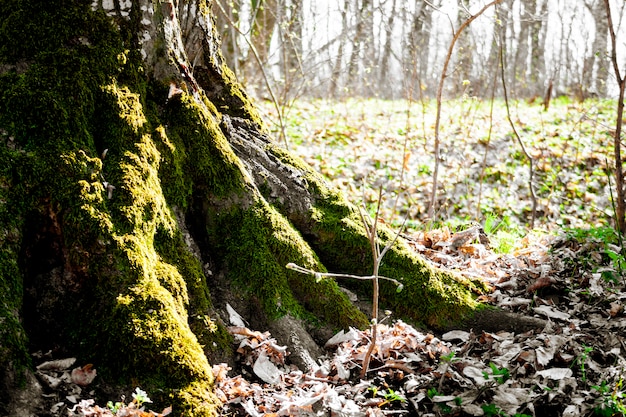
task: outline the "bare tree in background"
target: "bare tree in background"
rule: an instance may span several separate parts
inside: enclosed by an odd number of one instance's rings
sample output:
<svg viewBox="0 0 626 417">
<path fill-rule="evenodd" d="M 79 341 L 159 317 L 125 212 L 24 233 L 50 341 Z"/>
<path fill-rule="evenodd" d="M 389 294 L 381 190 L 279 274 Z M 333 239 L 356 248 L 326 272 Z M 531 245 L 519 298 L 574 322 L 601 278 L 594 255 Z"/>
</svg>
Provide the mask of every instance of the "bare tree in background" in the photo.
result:
<svg viewBox="0 0 626 417">
<path fill-rule="evenodd" d="M 606 81 L 609 75 L 609 60 L 607 55 L 609 31 L 605 8 L 602 0 L 585 0 L 585 6 L 593 18 L 595 26 L 595 36 L 591 53 L 585 59 L 583 71 L 584 79 L 582 85 L 584 92 L 584 99 L 593 93 L 603 98 L 606 94 Z"/>
<path fill-rule="evenodd" d="M 421 91 L 422 87 L 422 80 L 426 79 L 428 75 L 428 67 L 429 41 L 432 23 L 432 18 L 433 8 L 428 6 L 425 2 L 418 2 L 415 10 L 410 19 L 410 27 L 406 34 L 404 52 L 404 68 L 410 68 L 404 71 L 408 79 L 405 83 L 407 91 Z"/>
<path fill-rule="evenodd" d="M 303 86 L 302 80 L 305 74 L 302 62 L 303 45 L 302 41 L 303 29 L 303 0 L 279 0 L 278 11 L 277 9 L 278 17 L 277 33 L 279 41 L 279 63 L 278 68 L 279 72 L 280 96 L 280 102 L 286 104 L 290 102 L 293 98 L 298 96 Z"/>
<path fill-rule="evenodd" d="M 349 0 L 344 0 L 341 10 L 341 14 L 342 32 L 337 42 L 338 44 L 337 53 L 333 62 L 331 62 L 332 67 L 330 79 L 330 85 L 328 93 L 330 97 L 336 97 L 340 84 L 341 75 L 343 70 L 343 59 L 344 51 L 346 47 L 348 27 Z"/>
<path fill-rule="evenodd" d="M 227 2 L 223 2 L 223 8 L 225 13 L 216 13 L 216 27 L 218 30 L 221 38 L 224 57 L 228 65 L 236 74 L 243 75 L 239 64 L 241 53 L 239 46 L 237 27 L 230 23 L 233 22 L 237 25 L 239 24 L 239 11 L 242 5 L 241 0 L 231 0 Z"/>
<path fill-rule="evenodd" d="M 268 74 L 278 98 L 288 101 L 304 94 L 336 97 L 348 95 L 395 97 L 420 88 L 425 97 L 434 97 L 437 92 L 437 76 L 445 56 L 445 48 L 440 45 L 449 43 L 449 24 L 461 21 L 474 8 L 487 2 L 474 0 L 458 0 L 452 10 L 442 0 L 407 2 L 396 0 L 341 0 L 324 4 L 310 0 L 234 0 L 221 2 L 228 17 L 218 15 L 218 25 L 224 42 L 222 51 L 231 67 L 265 98 L 267 89 L 261 77 L 261 68 Z M 481 30 L 460 39 L 452 59 L 455 80 L 450 91 L 457 94 L 465 92 L 462 80 L 470 80 L 475 95 L 487 95 L 492 77 L 492 69 L 498 65 L 497 44 L 488 42 L 493 33 L 497 32 L 509 64 L 505 75 L 512 97 L 531 98 L 541 96 L 552 82 L 558 95 L 578 92 L 578 97 L 585 98 L 592 92 L 604 97 L 609 76 L 606 55 L 608 33 L 601 0 L 582 0 L 577 2 L 542 0 L 502 0 L 493 20 L 481 22 Z M 257 49 L 261 67 L 250 56 L 247 41 Z M 228 27 L 228 20 L 239 26 L 241 34 Z M 581 27 L 589 41 L 580 40 Z M 497 95 L 503 94 L 500 86 Z"/>
<path fill-rule="evenodd" d="M 615 78 L 619 88 L 619 95 L 617 103 L 617 115 L 616 128 L 614 134 L 614 152 L 616 183 L 616 188 L 617 192 L 615 205 L 616 227 L 622 236 L 626 231 L 626 197 L 624 187 L 624 176 L 621 151 L 621 136 L 623 120 L 625 91 L 626 87 L 626 77 L 620 68 L 617 56 L 617 38 L 609 0 L 604 0 L 607 21 L 611 42 L 610 56 L 614 71 Z M 620 12 L 625 10 L 623 5 Z"/>
<path fill-rule="evenodd" d="M 547 82 L 544 54 L 546 42 L 547 22 L 546 23 L 548 8 L 547 0 L 529 0 L 535 5 L 534 15 L 530 24 L 529 32 L 530 40 L 530 76 L 533 87 L 530 93 L 530 98 L 541 96 L 545 89 Z"/>
<path fill-rule="evenodd" d="M 373 7 L 372 0 L 361 0 L 356 2 L 358 8 L 355 17 L 356 20 L 354 34 L 351 38 L 352 40 L 352 48 L 348 65 L 348 83 L 357 94 L 364 95 L 368 83 L 366 74 L 371 72 L 375 61 L 372 57 L 375 48 L 372 47 L 373 35 Z"/>
<path fill-rule="evenodd" d="M 463 94 L 467 89 L 466 80 L 472 79 L 472 65 L 474 57 L 474 40 L 470 31 L 466 35 L 459 38 L 456 56 L 456 64 L 454 90 L 458 94 Z M 469 11 L 470 4 L 470 0 L 461 0 L 458 15 L 458 22 L 462 22 L 467 18 L 468 14 L 471 15 Z"/>
<path fill-rule="evenodd" d="M 378 76 L 379 84 L 383 89 L 383 91 L 391 91 L 394 83 L 391 77 L 390 68 L 390 62 L 393 52 L 393 47 L 394 37 L 393 30 L 397 13 L 396 7 L 397 5 L 397 0 L 391 0 L 391 9 L 386 20 L 381 19 L 381 24 L 384 24 L 384 32 L 385 34 L 384 45 L 380 62 Z"/>
<path fill-rule="evenodd" d="M 519 33 L 516 34 L 516 42 L 519 46 L 515 49 L 512 61 L 511 76 L 510 80 L 512 91 L 521 96 L 531 97 L 542 93 L 543 75 L 542 67 L 544 62 L 540 58 L 543 50 L 545 34 L 542 34 L 543 16 L 537 13 L 538 7 L 546 6 L 545 0 L 525 0 L 518 3 L 519 11 Z"/>
<path fill-rule="evenodd" d="M 259 60 L 263 65 L 267 67 L 269 57 L 271 42 L 277 21 L 277 12 L 278 0 L 261 0 L 259 1 L 252 1 L 250 32 L 250 40 L 256 51 Z M 257 85 L 261 83 L 262 76 L 261 71 L 266 70 L 263 68 L 258 68 L 252 59 L 247 59 L 248 65 L 247 69 L 250 75 L 248 85 Z"/>
</svg>

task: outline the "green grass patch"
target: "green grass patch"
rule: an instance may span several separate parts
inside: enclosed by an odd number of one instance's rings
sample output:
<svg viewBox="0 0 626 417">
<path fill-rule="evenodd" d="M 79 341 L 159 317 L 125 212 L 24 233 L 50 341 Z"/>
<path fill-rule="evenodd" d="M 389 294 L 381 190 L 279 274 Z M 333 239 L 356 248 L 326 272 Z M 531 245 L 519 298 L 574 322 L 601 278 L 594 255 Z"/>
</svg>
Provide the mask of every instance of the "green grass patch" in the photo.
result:
<svg viewBox="0 0 626 417">
<path fill-rule="evenodd" d="M 301 100 L 294 103 L 285 117 L 287 137 L 294 138 L 289 147 L 344 192 L 352 202 L 359 203 L 365 195 L 366 204 L 376 201 L 379 185 L 383 185 L 386 195 L 382 216 L 389 222 L 411 209 L 410 224 L 425 224 L 430 199 L 434 166 L 434 142 L 435 102 L 390 101 L 373 99 L 350 99 L 345 101 Z M 608 188 L 608 178 L 613 152 L 614 101 L 588 100 L 581 104 L 568 100 L 553 100 L 548 111 L 536 104 L 519 101 L 511 102 L 512 118 L 534 164 L 533 188 L 537 197 L 537 217 L 535 226 L 546 229 L 604 227 L 610 225 L 612 212 Z M 490 215 L 508 221 L 507 227 L 494 232 L 506 250 L 508 237 L 504 233 L 518 233 L 516 228 L 530 225 L 531 210 L 528 163 L 512 133 L 503 101 L 496 101 L 491 114 L 491 103 L 476 97 L 443 102 L 440 132 L 441 145 L 437 199 L 437 219 L 487 222 Z M 264 113 L 272 119 L 272 108 L 263 104 Z"/>
</svg>

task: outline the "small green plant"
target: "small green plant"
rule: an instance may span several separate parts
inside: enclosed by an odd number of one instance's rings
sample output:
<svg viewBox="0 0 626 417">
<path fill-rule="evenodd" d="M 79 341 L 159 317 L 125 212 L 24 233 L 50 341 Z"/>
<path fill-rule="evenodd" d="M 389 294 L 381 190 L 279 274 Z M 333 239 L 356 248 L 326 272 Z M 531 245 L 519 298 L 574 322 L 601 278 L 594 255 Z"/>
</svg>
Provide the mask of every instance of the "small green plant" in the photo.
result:
<svg viewBox="0 0 626 417">
<path fill-rule="evenodd" d="M 614 250 L 616 247 L 622 247 L 622 239 L 619 233 L 613 227 L 597 227 L 588 229 L 576 228 L 567 230 L 567 235 L 572 238 L 580 242 L 583 242 L 591 240 L 605 246 L 602 252 L 607 256 L 603 259 L 609 258 L 611 268 L 608 269 L 603 266 L 601 274 L 605 282 L 616 284 L 619 282 L 619 277 L 623 276 L 626 269 L 626 253 L 622 250 L 618 251 Z M 592 264 L 594 271 L 599 269 L 600 265 L 590 259 L 585 259 L 588 263 Z"/>
<path fill-rule="evenodd" d="M 372 397 L 381 397 L 385 400 L 377 405 L 380 407 L 387 404 L 391 404 L 397 402 L 402 403 L 406 402 L 406 398 L 400 394 L 391 389 L 384 390 L 380 390 L 374 386 L 367 389 L 372 393 Z"/>
<path fill-rule="evenodd" d="M 626 269 L 626 258 L 624 255 L 623 251 L 619 253 L 616 252 L 607 248 L 605 251 L 606 255 L 610 258 L 611 262 L 617 273 L 620 277 Z M 603 277 L 607 281 L 611 281 L 618 282 L 617 278 L 612 273 L 607 278 L 603 273 Z M 613 271 L 608 271 L 609 272 Z"/>
<path fill-rule="evenodd" d="M 505 254 L 509 253 L 514 249 L 516 244 L 524 233 L 519 228 L 512 225 L 510 219 L 506 217 L 501 218 L 496 215 L 489 213 L 487 213 L 485 217 L 483 228 L 486 235 L 488 235 L 492 249 L 497 253 Z"/>
<path fill-rule="evenodd" d="M 489 417 L 508 417 L 510 416 L 495 404 L 482 405 L 481 407 L 484 413 L 484 416 Z M 531 415 L 520 413 L 516 413 L 511 417 L 533 417 Z"/>
<path fill-rule="evenodd" d="M 501 416 L 507 416 L 507 414 L 502 411 L 499 407 L 494 404 L 490 404 L 486 405 L 482 405 L 483 413 L 484 411 L 484 416 L 488 417 Z"/>
<path fill-rule="evenodd" d="M 108 401 L 107 404 L 107 408 L 114 414 L 112 415 L 117 415 L 118 411 L 125 405 L 123 402 L 117 402 L 113 403 L 112 401 Z"/>
<path fill-rule="evenodd" d="M 440 395 L 439 391 L 434 387 L 430 387 L 429 389 L 428 387 L 427 394 L 428 398 L 432 399 L 434 397 Z"/>
<path fill-rule="evenodd" d="M 168 407 L 160 413 L 149 411 L 145 411 L 144 404 L 152 402 L 147 393 L 137 386 L 132 396 L 133 399 L 130 403 L 126 404 L 123 396 L 121 401 L 116 402 L 108 401 L 105 409 L 98 407 L 93 399 L 83 400 L 71 409 L 73 413 L 79 411 L 85 416 L 118 417 L 164 417 L 168 415 L 172 412 L 172 408 Z"/>
<path fill-rule="evenodd" d="M 502 384 L 511 377 L 508 369 L 504 367 L 499 369 L 494 363 L 490 363 L 489 365 L 491 369 L 493 378 L 497 383 Z M 488 372 L 484 371 L 483 375 L 485 379 L 489 379 L 490 376 Z"/>
<path fill-rule="evenodd" d="M 400 394 L 391 389 L 386 390 L 388 391 L 380 391 L 380 392 L 385 400 L 386 403 L 390 403 L 397 402 L 403 403 L 406 402 L 406 398 L 404 397 Z"/>
<path fill-rule="evenodd" d="M 619 415 L 626 415 L 626 406 L 624 403 L 624 394 L 622 390 L 623 379 L 620 379 L 612 389 L 606 381 L 602 381 L 601 385 L 596 385 L 591 387 L 592 389 L 597 391 L 600 395 L 593 410 L 595 416 L 604 417 L 609 417 Z"/>
<path fill-rule="evenodd" d="M 456 353 L 457 352 L 451 351 L 449 354 L 445 355 L 441 355 L 440 358 L 443 362 L 452 363 L 458 360 L 460 360 L 459 359 L 455 357 Z"/>
<path fill-rule="evenodd" d="M 132 396 L 138 407 L 140 407 L 145 403 L 150 403 L 152 402 L 145 391 L 138 387 L 136 387 L 135 391 L 132 395 Z"/>
<path fill-rule="evenodd" d="M 581 378 L 582 382 L 586 382 L 586 363 L 589 358 L 589 354 L 593 351 L 593 347 L 583 345 L 583 350 L 580 354 L 576 359 L 573 364 L 578 364 L 579 367 L 581 372 Z"/>
</svg>

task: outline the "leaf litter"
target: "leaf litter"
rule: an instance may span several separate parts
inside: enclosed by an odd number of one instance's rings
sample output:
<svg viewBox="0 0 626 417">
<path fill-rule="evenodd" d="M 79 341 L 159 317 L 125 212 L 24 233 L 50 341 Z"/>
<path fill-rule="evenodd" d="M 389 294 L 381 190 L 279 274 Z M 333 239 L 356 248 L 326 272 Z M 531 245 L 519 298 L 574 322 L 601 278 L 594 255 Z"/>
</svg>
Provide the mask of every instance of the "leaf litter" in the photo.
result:
<svg viewBox="0 0 626 417">
<path fill-rule="evenodd" d="M 318 360 L 316 368 L 305 372 L 289 364 L 289 355 L 269 334 L 232 327 L 231 332 L 239 341 L 241 373 L 230 377 L 232 370 L 224 364 L 214 366 L 217 392 L 224 403 L 224 414 L 233 415 L 270 416 L 384 416 L 388 415 L 521 416 L 622 415 L 622 380 L 626 363 L 623 356 L 625 327 L 623 281 L 603 278 L 601 270 L 618 274 L 606 255 L 603 243 L 564 234 L 559 237 L 527 236 L 523 247 L 510 254 L 496 254 L 489 246 L 488 237 L 478 228 L 470 229 L 471 238 L 443 229 L 409 236 L 416 251 L 439 267 L 472 276 L 485 276 L 492 290 L 481 296 L 482 301 L 508 311 L 545 320 L 540 330 L 488 332 L 480 329 L 452 330 L 442 333 L 420 330 L 400 320 L 380 324 L 372 361 L 366 379 L 359 379 L 361 362 L 370 343 L 369 330 L 347 329 L 336 334 L 325 345 L 326 355 Z"/>
<path fill-rule="evenodd" d="M 624 278 L 626 267 L 621 246 L 610 242 L 606 228 L 610 210 L 606 161 L 610 159 L 612 150 L 607 113 L 600 102 L 570 103 L 558 103 L 547 113 L 516 103 L 516 119 L 536 166 L 534 187 L 539 199 L 540 224 L 559 233 L 530 232 L 511 241 L 509 251 L 498 250 L 497 234 L 476 222 L 460 230 L 450 225 L 410 231 L 403 235 L 412 248 L 433 264 L 471 279 L 484 280 L 490 289 L 479 300 L 503 311 L 534 318 L 542 327 L 487 331 L 481 328 L 455 329 L 440 333 L 418 329 L 398 319 L 380 325 L 372 363 L 366 379 L 359 379 L 361 361 L 370 343 L 369 332 L 352 328 L 338 333 L 326 343 L 326 355 L 318 359 L 316 368 L 305 373 L 289 364 L 289 353 L 276 347 L 265 354 L 274 367 L 260 371 L 243 366 L 239 375 L 230 377 L 227 365 L 215 365 L 216 386 L 225 404 L 224 413 L 258 416 L 384 416 L 388 415 L 457 416 L 608 416 L 625 414 L 623 378 L 626 367 L 624 337 L 626 327 Z M 348 101 L 342 106 L 334 102 L 297 102 L 287 132 L 296 139 L 291 148 L 355 201 L 375 202 L 378 185 L 389 194 L 398 194 L 400 200 L 388 199 L 383 206 L 383 218 L 389 219 L 413 206 L 412 219 L 419 221 L 426 212 L 434 161 L 429 143 L 433 125 L 427 103 L 422 112 L 378 100 Z M 477 213 L 489 213 L 514 225 L 527 223 L 530 204 L 527 173 L 503 115 L 488 116 L 483 103 L 466 99 L 446 104 L 451 111 L 442 124 L 442 168 L 440 172 L 439 219 L 474 219 Z M 243 363 L 253 363 L 260 355 L 247 351 L 241 354 Z M 561 227 L 596 227 L 586 234 Z M 263 373 L 270 369 L 277 374 L 271 384 Z M 277 344 L 268 333 L 263 349 Z M 363 191 L 362 181 L 371 186 Z"/>
</svg>

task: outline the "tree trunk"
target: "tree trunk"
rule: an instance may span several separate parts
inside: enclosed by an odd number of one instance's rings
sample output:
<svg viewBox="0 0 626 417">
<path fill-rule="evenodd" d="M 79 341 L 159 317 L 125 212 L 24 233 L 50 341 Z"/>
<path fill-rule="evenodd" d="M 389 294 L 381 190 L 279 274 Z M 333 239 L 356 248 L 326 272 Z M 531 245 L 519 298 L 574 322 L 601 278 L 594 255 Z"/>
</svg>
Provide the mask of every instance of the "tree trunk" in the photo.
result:
<svg viewBox="0 0 626 417">
<path fill-rule="evenodd" d="M 390 62 L 393 52 L 393 45 L 396 40 L 393 33 L 394 23 L 397 14 L 396 5 L 396 0 L 392 0 L 390 8 L 391 7 L 386 23 L 383 26 L 384 17 L 384 13 L 381 19 L 381 29 L 381 33 L 384 28 L 385 38 L 384 46 L 382 49 L 380 63 L 378 71 L 378 78 L 382 98 L 393 98 L 395 94 L 394 89 L 394 83 L 392 71 L 390 69 Z"/>
<path fill-rule="evenodd" d="M 255 48 L 258 55 L 258 60 L 263 67 L 259 67 L 257 61 L 253 56 L 252 52 L 248 51 L 248 58 L 246 64 L 246 73 L 250 75 L 250 82 L 255 84 L 255 88 L 265 91 L 266 87 L 262 81 L 264 77 L 262 73 L 264 71 L 271 75 L 269 62 L 271 42 L 275 32 L 277 21 L 277 8 L 278 0 L 259 0 L 251 2 L 252 12 L 251 30 L 250 41 Z"/>
<path fill-rule="evenodd" d="M 136 0 L 123 2 L 67 0 L 0 2 L 0 139 L 0 242 L 0 415 L 17 415 L 13 388 L 32 379 L 32 351 L 75 356 L 81 364 L 92 363 L 99 372 L 94 387 L 99 404 L 113 398 L 101 398 L 106 387 L 140 385 L 159 406 L 174 405 L 174 415 L 197 416 L 217 415 L 220 405 L 213 392 L 210 362 L 227 360 L 232 353 L 231 339 L 220 316 L 227 301 L 246 309 L 239 312 L 270 328 L 279 318 L 292 317 L 337 328 L 368 326 L 367 316 L 351 303 L 335 281 L 303 276 L 284 268 L 289 261 L 316 270 L 370 275 L 372 266 L 371 251 L 357 210 L 300 160 L 271 142 L 256 110 L 222 59 L 209 3 L 204 0 L 159 2 Z M 476 284 L 431 268 L 400 239 L 386 256 L 379 273 L 402 281 L 405 289 L 397 295 L 393 285 L 381 285 L 381 305 L 414 322 L 442 327 L 471 313 L 476 304 L 472 292 Z M 359 283 L 342 282 L 367 295 L 371 287 Z M 382 226 L 379 237 L 386 242 L 393 234 Z"/>
</svg>

